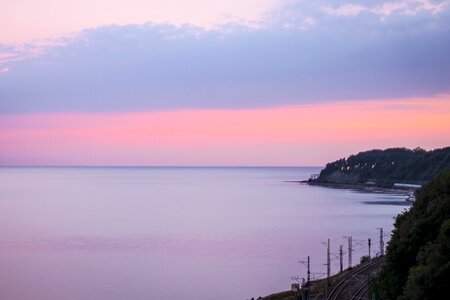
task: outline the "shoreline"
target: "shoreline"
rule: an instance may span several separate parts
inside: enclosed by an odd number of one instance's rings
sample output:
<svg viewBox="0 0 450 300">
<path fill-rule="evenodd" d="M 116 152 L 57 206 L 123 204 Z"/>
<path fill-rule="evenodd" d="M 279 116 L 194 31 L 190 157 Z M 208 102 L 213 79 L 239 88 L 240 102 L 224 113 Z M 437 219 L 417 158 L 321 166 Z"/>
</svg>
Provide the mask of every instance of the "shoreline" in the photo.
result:
<svg viewBox="0 0 450 300">
<path fill-rule="evenodd" d="M 414 195 L 417 188 L 387 188 L 376 186 L 370 186 L 363 184 L 328 183 L 324 183 L 314 182 L 309 180 L 305 180 L 301 181 L 300 180 L 296 181 L 283 181 L 288 182 L 329 188 L 338 189 L 344 189 L 371 193 L 404 195 L 406 197 L 405 201 L 410 203 L 415 200 Z M 263 297 L 257 298 L 264 300 L 293 300 L 298 299 L 298 295 L 301 293 L 302 289 L 296 290 L 293 285 L 291 290 L 287 290 L 279 292 L 275 292 L 269 295 Z M 352 267 L 354 268 L 344 270 L 342 273 L 337 273 L 331 276 L 331 280 L 333 281 L 337 278 L 339 278 L 349 272 L 353 269 L 361 267 L 364 263 L 360 263 Z M 319 290 L 323 290 L 324 289 L 322 285 L 325 283 L 326 279 L 321 279 L 314 282 L 314 285 L 317 285 Z"/>
<path fill-rule="evenodd" d="M 317 182 L 309 180 L 287 180 L 286 183 L 294 183 L 303 184 L 311 186 L 316 186 L 329 188 L 336 189 L 343 189 L 355 191 L 371 193 L 403 195 L 407 198 L 404 200 L 408 202 L 412 202 L 415 200 L 414 195 L 418 188 L 406 187 L 393 187 L 389 188 L 372 185 L 361 184 L 339 183 L 335 183 Z"/>
</svg>

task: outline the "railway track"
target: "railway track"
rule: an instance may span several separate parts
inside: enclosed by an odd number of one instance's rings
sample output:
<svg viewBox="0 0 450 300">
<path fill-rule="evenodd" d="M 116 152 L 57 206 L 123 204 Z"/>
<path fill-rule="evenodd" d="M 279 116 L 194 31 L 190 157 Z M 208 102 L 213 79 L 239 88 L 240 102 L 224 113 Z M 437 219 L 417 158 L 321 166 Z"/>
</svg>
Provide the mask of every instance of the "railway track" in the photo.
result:
<svg viewBox="0 0 450 300">
<path fill-rule="evenodd" d="M 368 291 L 370 286 L 370 284 L 372 280 L 368 280 L 367 282 L 358 289 L 352 297 L 351 300 L 363 300 L 364 298 L 364 297 Z"/>
<path fill-rule="evenodd" d="M 343 292 L 350 283 L 352 278 L 357 275 L 359 275 L 365 271 L 383 262 L 384 258 L 383 257 L 379 257 L 374 259 L 370 262 L 365 265 L 355 269 L 351 272 L 336 285 L 330 293 L 327 298 L 327 300 L 337 300 L 341 296 Z M 368 290 L 369 283 L 366 283 Z M 359 298 L 351 298 L 354 299 L 361 299 L 361 297 Z M 362 294 L 363 290 L 360 291 L 358 290 Z M 366 294 L 364 292 L 362 295 Z"/>
</svg>

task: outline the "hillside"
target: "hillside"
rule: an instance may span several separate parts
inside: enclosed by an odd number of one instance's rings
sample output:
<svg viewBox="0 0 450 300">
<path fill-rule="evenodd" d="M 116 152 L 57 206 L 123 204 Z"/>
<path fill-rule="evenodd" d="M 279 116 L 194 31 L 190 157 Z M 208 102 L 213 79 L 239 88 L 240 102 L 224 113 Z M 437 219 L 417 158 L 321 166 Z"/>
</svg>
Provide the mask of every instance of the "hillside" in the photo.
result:
<svg viewBox="0 0 450 300">
<path fill-rule="evenodd" d="M 448 299 L 447 294 L 448 284 L 450 280 L 450 170 L 443 173 L 429 184 L 425 186 L 419 194 L 416 201 L 410 210 L 401 214 L 396 218 L 394 231 L 387 248 L 386 263 L 372 289 L 378 295 L 377 299 L 397 300 L 405 300 Z"/>
<path fill-rule="evenodd" d="M 419 148 L 412 150 L 405 148 L 391 148 L 384 150 L 372 150 L 359 153 L 327 164 L 318 177 L 312 182 L 321 183 L 354 184 L 360 184 L 369 183 L 380 186 L 389 187 L 395 183 L 424 184 L 430 181 L 437 175 L 446 170 L 450 170 L 450 147 L 448 147 L 429 151 Z"/>
</svg>

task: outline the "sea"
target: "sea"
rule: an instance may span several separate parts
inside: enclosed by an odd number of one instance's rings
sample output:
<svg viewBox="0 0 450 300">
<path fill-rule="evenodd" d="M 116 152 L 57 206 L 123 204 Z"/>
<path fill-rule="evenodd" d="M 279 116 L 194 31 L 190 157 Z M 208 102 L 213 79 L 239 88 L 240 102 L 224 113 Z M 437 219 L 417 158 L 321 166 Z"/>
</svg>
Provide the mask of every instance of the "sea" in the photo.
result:
<svg viewBox="0 0 450 300">
<path fill-rule="evenodd" d="M 371 240 L 370 255 L 375 256 L 386 246 L 393 228 L 394 217 L 410 207 L 403 194 L 368 193 L 352 190 L 311 186 L 297 182 L 320 172 L 320 167 L 0 167 L 0 299 L 13 300 L 118 300 L 151 299 L 248 299 L 290 289 L 291 283 L 300 282 L 306 277 L 306 260 L 310 257 L 311 279 L 325 278 L 326 271 L 328 239 L 330 244 L 331 274 L 340 270 L 340 245 L 343 250 L 342 258 L 344 267 L 357 264 L 362 256 L 369 255 L 369 239 Z M 347 241 L 352 236 L 351 248 Z"/>
</svg>

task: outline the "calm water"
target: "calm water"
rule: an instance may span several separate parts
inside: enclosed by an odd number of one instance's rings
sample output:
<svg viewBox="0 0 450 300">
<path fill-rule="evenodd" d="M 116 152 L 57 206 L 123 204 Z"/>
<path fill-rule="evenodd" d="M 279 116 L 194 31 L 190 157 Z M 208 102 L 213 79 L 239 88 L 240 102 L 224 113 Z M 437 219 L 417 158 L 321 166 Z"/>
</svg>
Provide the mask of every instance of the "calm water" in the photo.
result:
<svg viewBox="0 0 450 300">
<path fill-rule="evenodd" d="M 283 181 L 309 178 L 310 174 L 319 172 L 319 168 L 0 168 L 0 299 L 66 300 L 107 299 L 245 299 L 287 289 L 292 281 L 291 276 L 305 277 L 305 267 L 297 262 L 311 255 L 313 272 L 325 272 L 326 248 L 320 243 L 330 237 L 333 253 L 337 253 L 339 244 L 346 245 L 345 235 L 353 235 L 355 246 L 353 261 L 357 262 L 360 256 L 367 253 L 366 238 L 373 238 L 372 254 L 378 250 L 378 227 L 383 227 L 387 233 L 392 229 L 393 217 L 407 207 L 396 203 L 404 197 L 397 195 L 370 194 L 302 185 Z M 338 259 L 333 255 L 333 272 L 337 271 Z"/>
</svg>

